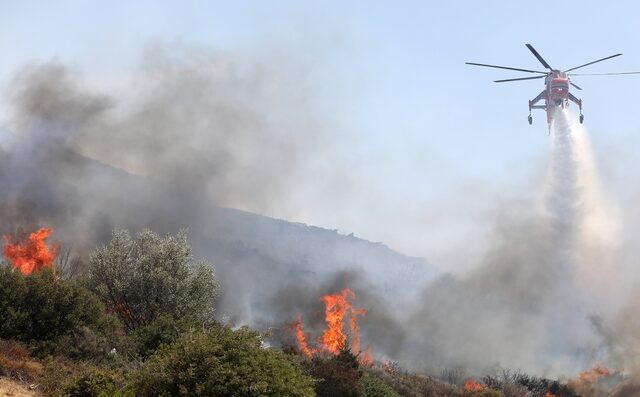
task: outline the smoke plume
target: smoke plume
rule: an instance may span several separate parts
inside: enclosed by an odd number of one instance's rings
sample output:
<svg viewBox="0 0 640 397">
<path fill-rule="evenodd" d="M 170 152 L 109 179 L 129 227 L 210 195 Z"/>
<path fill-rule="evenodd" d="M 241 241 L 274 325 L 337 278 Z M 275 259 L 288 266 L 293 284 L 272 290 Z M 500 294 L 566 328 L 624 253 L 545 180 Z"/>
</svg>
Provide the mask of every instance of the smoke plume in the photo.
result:
<svg viewBox="0 0 640 397">
<path fill-rule="evenodd" d="M 537 208 L 516 214 L 509 212 L 498 216 L 491 245 L 477 269 L 461 277 L 445 276 L 425 288 L 417 309 L 409 319 L 409 336 L 404 342 L 404 353 L 412 364 L 434 372 L 441 368 L 463 367 L 477 374 L 494 371 L 500 367 L 521 368 L 543 375 L 556 376 L 576 373 L 596 362 L 610 363 L 612 357 L 608 354 L 602 335 L 594 328 L 592 319 L 605 309 L 599 300 L 602 289 L 598 289 L 613 272 L 616 217 L 604 204 L 604 198 L 599 188 L 593 158 L 584 129 L 571 122 L 571 115 L 565 110 L 557 110 L 551 136 L 551 151 L 547 177 L 543 183 Z"/>
</svg>

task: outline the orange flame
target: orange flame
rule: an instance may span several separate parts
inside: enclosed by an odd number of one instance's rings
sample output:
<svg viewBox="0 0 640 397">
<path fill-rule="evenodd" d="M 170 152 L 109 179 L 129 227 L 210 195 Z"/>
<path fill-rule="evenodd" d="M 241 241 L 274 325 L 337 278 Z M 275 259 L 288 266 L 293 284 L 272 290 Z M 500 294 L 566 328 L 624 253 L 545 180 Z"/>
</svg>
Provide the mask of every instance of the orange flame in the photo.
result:
<svg viewBox="0 0 640 397">
<path fill-rule="evenodd" d="M 374 361 L 372 355 L 372 350 L 370 346 L 365 349 L 365 350 L 360 357 L 360 363 L 365 366 L 372 366 L 374 365 Z"/>
<path fill-rule="evenodd" d="M 601 378 L 605 377 L 610 375 L 610 371 L 605 367 L 596 363 L 590 370 L 580 372 L 577 379 L 573 379 L 567 382 L 568 387 L 574 391 L 581 395 L 588 396 L 596 394 L 592 389 L 594 384 Z"/>
<path fill-rule="evenodd" d="M 26 240 L 14 243 L 12 237 L 8 235 L 4 236 L 5 243 L 3 251 L 4 257 L 9 261 L 13 268 L 20 270 L 25 275 L 29 275 L 34 272 L 46 268 L 52 267 L 54 261 L 58 251 L 58 246 L 48 246 L 45 241 L 53 232 L 51 228 L 41 228 L 35 232 L 31 233 Z"/>
<path fill-rule="evenodd" d="M 295 335 L 297 344 L 300 351 L 307 356 L 310 357 L 317 351 L 309 346 L 307 336 L 304 331 L 302 323 L 301 317 L 302 316 L 298 315 L 296 321 L 292 325 L 295 331 Z"/>
<path fill-rule="evenodd" d="M 325 320 L 327 324 L 327 328 L 321 338 L 322 345 L 332 353 L 336 354 L 346 346 L 347 338 L 344 328 L 344 319 L 351 306 L 349 302 L 349 298 L 354 298 L 355 294 L 349 289 L 345 288 L 340 294 L 325 295 L 321 298 L 325 304 Z"/>
<path fill-rule="evenodd" d="M 556 395 L 550 392 L 546 392 L 544 396 L 545 397 L 556 397 Z"/>
<path fill-rule="evenodd" d="M 349 320 L 349 328 L 351 332 L 352 338 L 352 342 L 351 347 L 354 352 L 360 352 L 360 331 L 359 327 L 357 323 L 357 316 L 363 316 L 368 312 L 364 309 L 352 308 L 351 313 Z"/>
<path fill-rule="evenodd" d="M 309 357 L 321 351 L 328 352 L 332 354 L 338 354 L 340 350 L 346 347 L 349 335 L 351 336 L 351 343 L 350 350 L 355 354 L 360 355 L 360 360 L 363 365 L 373 365 L 373 360 L 370 347 L 360 354 L 361 343 L 358 322 L 358 316 L 364 316 L 367 312 L 366 310 L 352 307 L 351 300 L 355 299 L 355 293 L 346 287 L 341 293 L 324 295 L 321 298 L 325 305 L 325 315 L 326 329 L 318 340 L 320 347 L 317 349 L 309 346 L 307 334 L 304 331 L 300 315 L 291 326 L 294 330 L 298 349 L 304 354 Z M 345 318 L 348 322 L 349 334 L 345 331 Z"/>
<path fill-rule="evenodd" d="M 473 379 L 469 379 L 465 381 L 464 386 L 464 390 L 468 392 L 472 392 L 481 391 L 485 389 L 486 387 L 481 383 Z"/>
</svg>

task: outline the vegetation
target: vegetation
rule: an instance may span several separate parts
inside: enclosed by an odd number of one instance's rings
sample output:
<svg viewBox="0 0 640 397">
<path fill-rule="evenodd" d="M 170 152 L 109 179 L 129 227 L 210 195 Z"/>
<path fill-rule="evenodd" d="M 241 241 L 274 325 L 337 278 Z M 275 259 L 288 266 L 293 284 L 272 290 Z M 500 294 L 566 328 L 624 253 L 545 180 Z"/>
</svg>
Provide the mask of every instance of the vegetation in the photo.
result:
<svg viewBox="0 0 640 397">
<path fill-rule="evenodd" d="M 88 280 L 74 272 L 74 280 L 57 278 L 53 271 L 44 269 L 27 276 L 0 263 L 0 376 L 38 385 L 38 391 L 45 396 L 119 396 L 123 397 L 172 396 L 410 397 L 519 397 L 528 393 L 535 396 L 577 397 L 566 385 L 516 372 L 506 372 L 498 377 L 488 376 L 480 380 L 487 388 L 467 392 L 458 386 L 465 376 L 461 368 L 444 371 L 441 376 L 446 382 L 438 381 L 426 375 L 402 371 L 396 363 L 385 364 L 384 368 L 360 365 L 357 357 L 346 347 L 337 355 L 318 355 L 312 358 L 296 354 L 294 350 L 266 348 L 262 334 L 247 328 L 233 329 L 213 322 L 213 310 L 218 286 L 210 264 L 193 261 L 185 233 L 162 237 L 150 231 L 144 231 L 132 237 L 127 231 L 116 231 L 108 244 L 95 250 L 87 263 Z"/>
<path fill-rule="evenodd" d="M 281 352 L 262 347 L 262 339 L 258 333 L 245 328 L 234 331 L 227 327 L 218 326 L 203 332 L 190 332 L 184 335 L 175 343 L 161 347 L 149 360 L 143 369 L 136 374 L 134 384 L 139 395 L 146 396 L 297 396 L 304 397 L 313 396 L 312 379 Z"/>
<path fill-rule="evenodd" d="M 338 355 L 329 357 L 317 356 L 312 359 L 308 365 L 308 371 L 316 380 L 315 390 L 317 397 L 360 397 L 365 396 L 363 386 L 360 382 L 363 374 L 358 362 L 357 358 L 347 347 L 340 351 Z"/>
<path fill-rule="evenodd" d="M 163 237 L 149 230 L 142 231 L 133 238 L 128 231 L 120 230 L 114 232 L 110 243 L 95 250 L 90 256 L 89 273 L 89 282 L 91 287 L 106 304 L 109 310 L 115 313 L 130 331 L 150 324 L 164 314 L 176 319 L 190 316 L 206 323 L 213 320 L 214 305 L 218 290 L 218 286 L 213 273 L 213 266 L 203 261 L 194 262 L 185 232 L 181 232 L 174 236 L 168 235 Z"/>
<path fill-rule="evenodd" d="M 18 271 L 14 271 L 5 266 L 0 266 L 0 338 L 23 342 L 28 344 L 40 355 L 62 352 L 80 357 L 85 354 L 84 348 L 89 346 L 83 343 L 68 343 L 72 341 L 79 342 L 89 335 L 95 340 L 90 347 L 95 354 L 106 354 L 117 340 L 118 321 L 106 313 L 104 307 L 98 298 L 79 282 L 57 279 L 49 268 L 25 277 Z M 74 346 L 72 349 L 61 348 Z"/>
<path fill-rule="evenodd" d="M 368 372 L 363 375 L 360 382 L 363 389 L 365 397 L 402 397 L 394 389 L 373 373 Z"/>
</svg>

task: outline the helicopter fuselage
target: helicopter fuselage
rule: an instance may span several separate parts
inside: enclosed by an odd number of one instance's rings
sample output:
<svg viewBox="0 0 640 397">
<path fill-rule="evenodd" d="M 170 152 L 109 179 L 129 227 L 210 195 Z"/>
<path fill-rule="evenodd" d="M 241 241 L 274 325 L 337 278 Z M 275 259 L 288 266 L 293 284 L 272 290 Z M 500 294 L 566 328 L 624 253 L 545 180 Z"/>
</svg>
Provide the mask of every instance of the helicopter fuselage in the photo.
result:
<svg viewBox="0 0 640 397">
<path fill-rule="evenodd" d="M 571 94 L 569 91 L 570 80 L 566 73 L 558 70 L 551 70 L 545 78 L 545 90 L 533 99 L 529 101 L 529 123 L 532 124 L 531 109 L 544 109 L 547 114 L 547 118 L 549 129 L 551 126 L 556 108 L 564 108 L 568 107 L 570 101 L 576 103 L 580 110 L 580 122 L 582 123 L 583 119 L 582 112 L 582 101 Z"/>
</svg>

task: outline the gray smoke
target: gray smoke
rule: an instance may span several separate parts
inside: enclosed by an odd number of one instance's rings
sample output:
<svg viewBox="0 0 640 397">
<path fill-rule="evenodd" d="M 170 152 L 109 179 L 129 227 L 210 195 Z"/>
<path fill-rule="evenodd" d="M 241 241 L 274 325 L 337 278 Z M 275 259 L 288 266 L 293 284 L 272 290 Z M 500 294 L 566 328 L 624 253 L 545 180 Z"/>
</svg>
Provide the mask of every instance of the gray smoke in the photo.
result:
<svg viewBox="0 0 640 397">
<path fill-rule="evenodd" d="M 4 232 L 46 224 L 56 225 L 65 238 L 78 244 L 99 241 L 111 227 L 139 226 L 150 221 L 166 230 L 187 226 L 203 212 L 203 206 L 212 204 L 264 212 L 277 205 L 286 205 L 296 181 L 307 177 L 308 165 L 312 163 L 318 147 L 323 147 L 323 130 L 308 97 L 305 65 L 291 58 L 286 66 L 275 60 L 237 57 L 186 48 L 153 47 L 146 52 L 141 70 L 109 90 L 92 88 L 76 73 L 57 63 L 31 65 L 18 72 L 8 89 L 11 107 L 5 126 L 17 137 L 12 144 L 5 145 L 0 160 L 0 212 Z M 151 206 L 170 214 L 170 220 L 147 214 L 121 216 L 135 199 L 147 200 Z M 159 186 L 173 193 L 152 196 Z M 120 200 L 124 195 L 131 195 L 131 200 Z M 120 175 L 111 171 L 115 168 L 121 170 Z"/>
<path fill-rule="evenodd" d="M 590 320 L 602 308 L 592 305 L 592 292 L 579 276 L 584 266 L 581 250 L 598 249 L 599 241 L 585 237 L 584 229 L 593 219 L 592 193 L 595 175 L 589 173 L 594 166 L 586 160 L 591 157 L 582 143 L 584 131 L 571 124 L 568 112 L 558 110 L 556 114 L 552 134 L 552 144 L 549 168 L 539 208 L 517 208 L 498 215 L 490 249 L 475 270 L 461 277 L 445 276 L 427 287 L 408 323 L 410 337 L 404 341 L 404 354 L 407 361 L 434 372 L 441 368 L 463 367 L 476 374 L 491 372 L 498 368 L 520 368 L 542 375 L 554 376 L 574 374 L 594 363 L 609 360 L 604 341 Z"/>
</svg>

